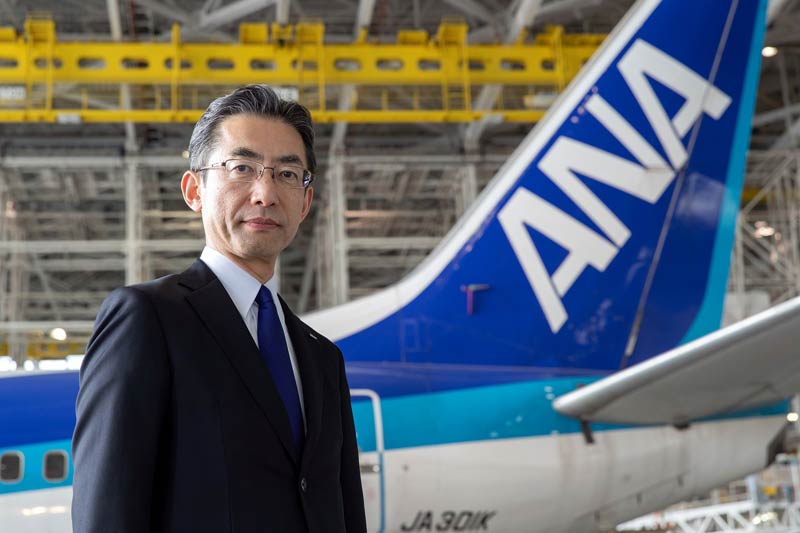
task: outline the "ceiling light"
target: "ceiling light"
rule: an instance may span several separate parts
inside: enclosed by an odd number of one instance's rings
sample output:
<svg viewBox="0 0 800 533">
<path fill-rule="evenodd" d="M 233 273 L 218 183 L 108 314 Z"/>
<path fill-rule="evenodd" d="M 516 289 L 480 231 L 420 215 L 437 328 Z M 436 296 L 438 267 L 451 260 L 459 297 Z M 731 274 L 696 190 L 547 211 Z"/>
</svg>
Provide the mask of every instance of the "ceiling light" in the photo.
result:
<svg viewBox="0 0 800 533">
<path fill-rule="evenodd" d="M 762 50 L 762 56 L 766 58 L 770 58 L 775 56 L 778 52 L 777 48 L 773 46 L 765 46 Z"/>
<path fill-rule="evenodd" d="M 82 362 L 84 358 L 84 355 L 69 355 L 66 357 L 67 365 L 68 370 L 79 370 L 81 366 Z"/>
<path fill-rule="evenodd" d="M 759 221 L 755 223 L 756 228 L 754 232 L 754 235 L 756 238 L 769 237 L 774 235 L 776 231 L 775 228 L 769 225 L 764 221 Z"/>
<path fill-rule="evenodd" d="M 0 372 L 12 371 L 16 370 L 17 366 L 16 362 L 9 356 L 0 356 Z"/>
<path fill-rule="evenodd" d="M 44 359 L 39 362 L 39 369 L 45 371 L 61 371 L 68 370 L 68 364 L 66 360 L 62 360 L 56 359 L 52 360 Z"/>
<path fill-rule="evenodd" d="M 791 412 L 786 415 L 787 421 L 788 421 L 793 423 L 798 421 L 799 419 L 800 421 L 800 414 L 799 414 L 795 412 Z"/>
<path fill-rule="evenodd" d="M 62 328 L 58 327 L 52 329 L 49 334 L 51 338 L 57 341 L 65 341 L 67 338 L 67 332 Z"/>
</svg>

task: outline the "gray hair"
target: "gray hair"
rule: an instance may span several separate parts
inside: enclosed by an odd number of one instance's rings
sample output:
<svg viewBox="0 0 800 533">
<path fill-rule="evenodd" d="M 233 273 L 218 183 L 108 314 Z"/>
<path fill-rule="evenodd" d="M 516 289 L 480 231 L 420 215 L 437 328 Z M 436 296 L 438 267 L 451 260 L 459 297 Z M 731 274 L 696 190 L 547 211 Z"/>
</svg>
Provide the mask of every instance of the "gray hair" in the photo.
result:
<svg viewBox="0 0 800 533">
<path fill-rule="evenodd" d="M 314 132 L 309 111 L 299 103 L 281 98 L 273 89 L 265 85 L 251 84 L 237 89 L 232 93 L 218 98 L 210 104 L 194 128 L 188 147 L 190 168 L 197 169 L 207 164 L 207 159 L 217 143 L 219 125 L 225 119 L 231 116 L 242 114 L 276 118 L 295 128 L 303 141 L 308 169 L 313 173 L 316 167 L 316 161 L 313 148 Z"/>
</svg>

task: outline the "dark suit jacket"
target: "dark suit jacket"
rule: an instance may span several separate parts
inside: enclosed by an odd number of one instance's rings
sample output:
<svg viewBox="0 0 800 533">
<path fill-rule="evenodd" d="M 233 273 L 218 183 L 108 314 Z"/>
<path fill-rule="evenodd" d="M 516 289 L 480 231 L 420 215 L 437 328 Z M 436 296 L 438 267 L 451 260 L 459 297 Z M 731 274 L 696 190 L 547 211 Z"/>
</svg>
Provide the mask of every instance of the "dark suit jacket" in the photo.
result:
<svg viewBox="0 0 800 533">
<path fill-rule="evenodd" d="M 342 355 L 335 345 L 300 321 L 282 301 L 286 324 L 296 355 L 303 387 L 307 432 L 302 458 L 294 450 L 288 417 L 254 341 L 221 282 L 199 259 L 184 273 L 114 291 L 102 305 L 81 371 L 73 449 L 74 469 L 72 520 L 75 533 L 146 533 L 150 532 L 217 533 L 365 532 L 366 528 L 355 433 Z"/>
</svg>

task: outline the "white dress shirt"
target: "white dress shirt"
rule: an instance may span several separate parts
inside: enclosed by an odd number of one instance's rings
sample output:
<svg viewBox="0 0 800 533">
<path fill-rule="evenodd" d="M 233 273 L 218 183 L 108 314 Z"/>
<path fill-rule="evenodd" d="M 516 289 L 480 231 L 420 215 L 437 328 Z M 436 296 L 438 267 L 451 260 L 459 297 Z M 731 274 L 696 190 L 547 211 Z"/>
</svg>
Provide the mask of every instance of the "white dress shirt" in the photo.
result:
<svg viewBox="0 0 800 533">
<path fill-rule="evenodd" d="M 212 271 L 220 281 L 230 297 L 242 318 L 257 347 L 258 345 L 257 325 L 258 315 L 258 306 L 255 301 L 262 284 L 259 281 L 228 258 L 212 248 L 205 246 L 200 258 Z M 298 369 L 297 360 L 286 325 L 283 311 L 275 289 L 274 276 L 264 285 L 272 295 L 284 335 L 297 388 L 302 412 L 305 424 L 304 402 L 302 385 Z"/>
</svg>

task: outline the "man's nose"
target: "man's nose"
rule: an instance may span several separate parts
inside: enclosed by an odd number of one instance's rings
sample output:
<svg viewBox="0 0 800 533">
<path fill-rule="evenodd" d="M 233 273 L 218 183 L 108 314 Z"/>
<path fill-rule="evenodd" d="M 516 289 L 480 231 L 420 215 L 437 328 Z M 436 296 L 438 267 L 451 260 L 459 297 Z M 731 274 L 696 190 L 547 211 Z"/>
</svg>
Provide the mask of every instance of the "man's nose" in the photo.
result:
<svg viewBox="0 0 800 533">
<path fill-rule="evenodd" d="M 251 203 L 255 205 L 272 205 L 278 202 L 278 192 L 277 185 L 273 179 L 272 170 L 269 168 L 265 168 L 262 176 L 251 184 Z"/>
</svg>

